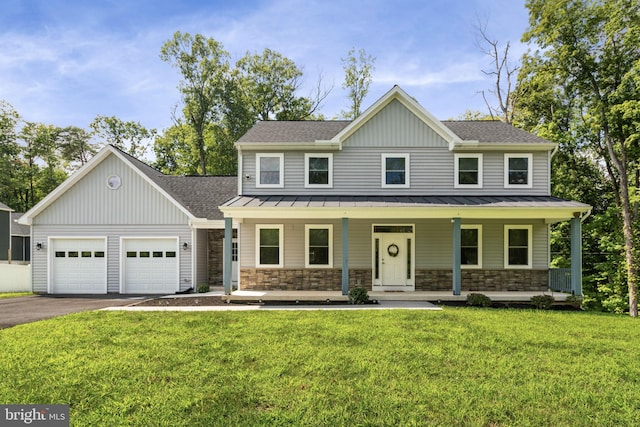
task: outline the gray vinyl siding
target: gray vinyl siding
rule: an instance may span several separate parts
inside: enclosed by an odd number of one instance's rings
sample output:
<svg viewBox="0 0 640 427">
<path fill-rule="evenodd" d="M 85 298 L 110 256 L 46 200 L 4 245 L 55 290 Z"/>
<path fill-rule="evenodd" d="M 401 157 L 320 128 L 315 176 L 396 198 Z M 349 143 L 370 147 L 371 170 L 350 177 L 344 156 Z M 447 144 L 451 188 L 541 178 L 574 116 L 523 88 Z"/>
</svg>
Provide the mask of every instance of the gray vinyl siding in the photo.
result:
<svg viewBox="0 0 640 427">
<path fill-rule="evenodd" d="M 416 269 L 450 269 L 452 265 L 452 253 L 453 249 L 451 220 L 442 220 L 436 219 L 415 221 L 399 220 L 395 221 L 391 220 L 380 221 L 372 220 L 349 220 L 349 260 L 350 268 L 371 268 L 371 255 L 372 224 L 415 224 Z M 318 224 L 329 223 L 333 224 L 334 268 L 341 268 L 342 246 L 342 228 L 341 221 L 312 220 L 278 221 L 245 220 L 241 225 L 241 268 L 251 268 L 255 266 L 255 224 L 284 224 L 284 268 L 304 268 L 304 224 Z M 504 269 L 504 225 L 532 225 L 533 269 L 548 269 L 548 226 L 541 220 L 530 221 L 522 220 L 484 220 L 480 221 L 468 220 L 462 224 L 482 224 L 483 248 L 483 269 Z"/>
<path fill-rule="evenodd" d="M 131 167 L 125 164 L 112 153 L 98 165 L 91 172 L 60 196 L 56 201 L 33 220 L 34 224 L 114 225 L 119 224 L 187 224 L 188 216 L 178 208 L 144 179 Z M 109 189 L 105 183 L 110 175 L 117 175 L 121 177 L 122 183 L 120 188 L 116 190 Z"/>
<path fill-rule="evenodd" d="M 269 194 L 288 195 L 438 195 L 451 195 L 455 193 L 463 195 L 549 195 L 548 152 L 533 152 L 532 188 L 504 188 L 504 152 L 483 152 L 483 188 L 477 189 L 454 188 L 454 153 L 445 148 L 425 148 L 409 150 L 395 147 L 382 149 L 376 148 L 353 147 L 345 144 L 344 150 L 333 154 L 333 188 L 304 188 L 304 151 L 288 151 L 284 153 L 285 172 L 284 177 L 285 188 L 255 188 L 255 153 L 244 152 L 243 173 L 251 178 L 243 180 L 243 195 L 265 195 Z M 410 188 L 382 188 L 382 153 L 410 153 Z"/>
<path fill-rule="evenodd" d="M 47 293 L 47 269 L 49 249 L 47 238 L 52 237 L 107 237 L 107 275 L 108 293 L 120 293 L 120 237 L 179 237 L 177 252 L 179 259 L 179 266 L 180 289 L 184 290 L 192 286 L 191 246 L 187 251 L 182 250 L 182 243 L 187 242 L 191 245 L 191 229 L 186 225 L 161 226 L 155 225 L 120 225 L 116 227 L 102 226 L 62 225 L 33 226 L 33 242 L 45 242 L 45 249 L 38 251 L 32 250 L 32 284 L 34 292 Z"/>
<path fill-rule="evenodd" d="M 454 185 L 454 154 L 444 139 L 397 101 L 393 101 L 351 136 L 344 141 L 342 150 L 333 152 L 333 188 L 304 188 L 304 151 L 284 150 L 284 188 L 256 188 L 256 153 L 261 151 L 243 151 L 241 159 L 243 176 L 241 193 L 247 195 L 355 195 L 449 195 L 453 192 L 466 195 L 549 195 L 549 152 L 533 152 L 532 179 L 532 188 L 504 188 L 504 151 L 483 151 L 483 189 L 456 189 Z M 382 153 L 410 154 L 410 188 L 382 188 Z"/>
</svg>

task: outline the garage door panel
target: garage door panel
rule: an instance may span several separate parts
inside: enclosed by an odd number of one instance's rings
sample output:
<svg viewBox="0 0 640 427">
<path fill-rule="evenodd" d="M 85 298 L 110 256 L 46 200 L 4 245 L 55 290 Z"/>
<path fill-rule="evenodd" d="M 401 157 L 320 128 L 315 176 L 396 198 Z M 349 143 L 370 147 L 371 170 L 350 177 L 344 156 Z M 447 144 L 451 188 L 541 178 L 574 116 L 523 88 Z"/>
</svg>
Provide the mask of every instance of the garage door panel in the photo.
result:
<svg viewBox="0 0 640 427">
<path fill-rule="evenodd" d="M 124 258 L 124 288 L 126 293 L 174 293 L 178 288 L 178 266 L 177 239 L 126 239 L 123 244 Z"/>
<path fill-rule="evenodd" d="M 106 293 L 106 272 L 105 239 L 52 239 L 52 246 L 53 251 L 51 263 L 51 293 L 100 294 Z"/>
</svg>

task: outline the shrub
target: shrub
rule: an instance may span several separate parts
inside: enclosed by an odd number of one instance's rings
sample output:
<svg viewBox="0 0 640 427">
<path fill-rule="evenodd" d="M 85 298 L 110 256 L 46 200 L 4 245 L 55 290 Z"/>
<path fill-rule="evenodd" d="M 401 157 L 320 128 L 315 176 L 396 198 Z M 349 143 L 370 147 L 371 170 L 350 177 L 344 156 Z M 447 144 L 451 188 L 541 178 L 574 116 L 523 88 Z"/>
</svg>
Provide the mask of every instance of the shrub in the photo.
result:
<svg viewBox="0 0 640 427">
<path fill-rule="evenodd" d="M 490 297 L 480 293 L 469 293 L 467 297 L 466 301 L 468 305 L 476 307 L 490 307 L 492 304 Z"/>
<path fill-rule="evenodd" d="M 531 301 L 532 305 L 538 309 L 544 310 L 548 310 L 555 301 L 555 299 L 550 295 L 536 295 L 531 298 Z"/>
<path fill-rule="evenodd" d="M 369 298 L 367 289 L 359 287 L 349 289 L 349 293 L 348 295 L 350 304 L 364 304 L 368 302 Z"/>
<path fill-rule="evenodd" d="M 580 308 L 583 302 L 583 297 L 574 295 L 571 295 L 566 298 L 565 302 L 575 308 Z"/>
<path fill-rule="evenodd" d="M 199 293 L 204 293 L 209 292 L 210 289 L 208 284 L 200 284 L 199 286 L 198 284 L 197 291 Z"/>
</svg>

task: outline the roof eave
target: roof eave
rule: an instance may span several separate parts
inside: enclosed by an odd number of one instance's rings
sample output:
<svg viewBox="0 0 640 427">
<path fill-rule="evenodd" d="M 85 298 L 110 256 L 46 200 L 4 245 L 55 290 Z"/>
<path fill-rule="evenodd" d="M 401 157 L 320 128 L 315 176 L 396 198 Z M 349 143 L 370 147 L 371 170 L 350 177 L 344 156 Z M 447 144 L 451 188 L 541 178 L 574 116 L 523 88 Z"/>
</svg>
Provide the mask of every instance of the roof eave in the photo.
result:
<svg viewBox="0 0 640 427">
<path fill-rule="evenodd" d="M 517 151 L 521 152 L 542 151 L 552 151 L 557 147 L 557 143 L 545 142 L 538 142 L 522 143 L 508 142 L 506 143 L 470 141 L 462 141 L 453 145 L 452 151 L 476 151 L 480 150 L 485 151 Z"/>
<path fill-rule="evenodd" d="M 237 149 L 255 151 L 259 150 L 266 151 L 278 151 L 294 149 L 302 149 L 312 151 L 325 151 L 329 150 L 333 151 L 337 151 L 341 149 L 341 144 L 338 142 L 317 140 L 319 141 L 307 142 L 236 142 L 235 145 Z"/>
</svg>

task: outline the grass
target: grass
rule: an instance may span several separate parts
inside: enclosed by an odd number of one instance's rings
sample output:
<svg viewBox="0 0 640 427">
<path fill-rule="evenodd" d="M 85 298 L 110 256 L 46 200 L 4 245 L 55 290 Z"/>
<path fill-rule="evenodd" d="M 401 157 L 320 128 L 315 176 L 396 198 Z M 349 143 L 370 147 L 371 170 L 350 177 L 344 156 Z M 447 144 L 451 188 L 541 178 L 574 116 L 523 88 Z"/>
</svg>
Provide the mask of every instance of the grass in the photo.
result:
<svg viewBox="0 0 640 427">
<path fill-rule="evenodd" d="M 88 312 L 0 330 L 0 403 L 70 403 L 72 426 L 152 425 L 156 426 L 277 425 L 446 426 L 615 426 L 640 424 L 640 330 L 636 319 L 611 315 L 569 312 L 448 308 L 441 312 L 405 311 L 325 311 L 172 313 L 168 312 Z"/>
<path fill-rule="evenodd" d="M 12 298 L 33 295 L 33 293 L 31 292 L 6 292 L 4 293 L 0 293 L 0 299 Z"/>
</svg>

